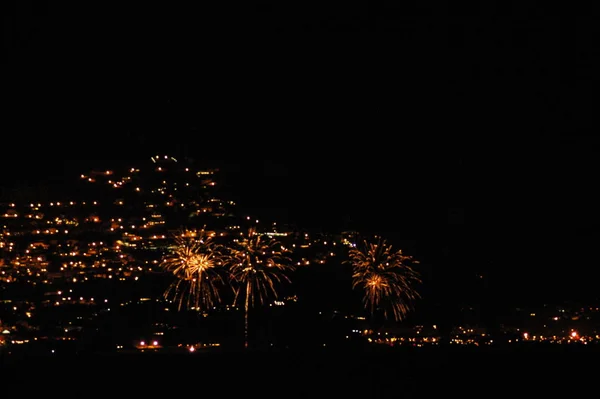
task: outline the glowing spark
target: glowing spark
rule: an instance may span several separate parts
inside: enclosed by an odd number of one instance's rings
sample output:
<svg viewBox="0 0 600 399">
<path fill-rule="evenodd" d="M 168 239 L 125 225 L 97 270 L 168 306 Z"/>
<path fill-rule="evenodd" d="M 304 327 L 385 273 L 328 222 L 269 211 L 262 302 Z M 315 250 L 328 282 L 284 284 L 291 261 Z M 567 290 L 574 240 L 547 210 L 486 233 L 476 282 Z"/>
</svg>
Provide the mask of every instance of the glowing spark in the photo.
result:
<svg viewBox="0 0 600 399">
<path fill-rule="evenodd" d="M 206 236 L 203 229 L 199 233 L 184 231 L 175 235 L 175 248 L 163 258 L 161 265 L 164 270 L 172 273 L 177 278 L 168 288 L 165 293 L 165 298 L 170 299 L 177 303 L 179 311 L 184 307 L 193 308 L 197 310 L 210 308 L 221 301 L 219 293 L 220 285 L 224 285 L 224 280 L 221 274 L 222 268 L 221 247 L 213 244 L 211 237 Z"/>
<path fill-rule="evenodd" d="M 420 297 L 413 285 L 421 282 L 419 274 L 409 264 L 419 263 L 410 256 L 403 255 L 401 250 L 395 251 L 385 241 L 380 238 L 374 243 L 363 241 L 363 248 L 351 248 L 349 254 L 349 262 L 353 268 L 353 289 L 362 289 L 364 293 L 363 300 L 365 308 L 369 310 L 372 315 L 380 308 L 385 318 L 392 316 L 395 321 L 403 320 L 411 308 L 411 302 Z"/>
</svg>

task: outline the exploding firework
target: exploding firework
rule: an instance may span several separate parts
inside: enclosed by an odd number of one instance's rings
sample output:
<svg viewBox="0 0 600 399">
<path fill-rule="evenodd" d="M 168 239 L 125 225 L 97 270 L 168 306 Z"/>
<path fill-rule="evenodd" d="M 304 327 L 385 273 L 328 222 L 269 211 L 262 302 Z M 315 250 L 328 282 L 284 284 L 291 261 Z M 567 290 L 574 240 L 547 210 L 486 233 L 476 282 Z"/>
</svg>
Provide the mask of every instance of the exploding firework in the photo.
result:
<svg viewBox="0 0 600 399">
<path fill-rule="evenodd" d="M 222 276 L 223 264 L 221 247 L 214 244 L 211 237 L 207 236 L 204 230 L 198 232 L 182 231 L 174 236 L 175 246 L 163 259 L 161 263 L 163 269 L 173 274 L 177 279 L 167 288 L 164 297 L 177 303 L 179 311 L 184 307 L 197 310 L 211 308 L 221 301 L 219 290 L 225 282 Z"/>
<path fill-rule="evenodd" d="M 231 279 L 235 286 L 235 294 L 234 303 L 237 303 L 240 298 L 244 296 L 245 346 L 248 347 L 248 309 L 258 304 L 262 304 L 270 297 L 276 299 L 278 295 L 276 285 L 283 282 L 291 282 L 285 272 L 293 270 L 289 258 L 285 255 L 286 251 L 278 241 L 268 236 L 257 233 L 255 229 L 250 228 L 247 235 L 239 240 L 236 247 L 232 250 L 233 254 L 230 261 L 230 267 Z"/>
<path fill-rule="evenodd" d="M 349 253 L 349 261 L 353 268 L 353 289 L 362 289 L 364 306 L 373 315 L 377 310 L 381 310 L 386 319 L 390 317 L 397 321 L 403 320 L 411 308 L 411 303 L 420 296 L 414 286 L 422 281 L 419 274 L 410 265 L 417 263 L 411 256 L 404 255 L 401 250 L 394 251 L 391 245 L 387 244 L 385 240 L 378 238 L 375 243 L 370 243 L 365 240 L 362 248 L 352 248 Z"/>
</svg>

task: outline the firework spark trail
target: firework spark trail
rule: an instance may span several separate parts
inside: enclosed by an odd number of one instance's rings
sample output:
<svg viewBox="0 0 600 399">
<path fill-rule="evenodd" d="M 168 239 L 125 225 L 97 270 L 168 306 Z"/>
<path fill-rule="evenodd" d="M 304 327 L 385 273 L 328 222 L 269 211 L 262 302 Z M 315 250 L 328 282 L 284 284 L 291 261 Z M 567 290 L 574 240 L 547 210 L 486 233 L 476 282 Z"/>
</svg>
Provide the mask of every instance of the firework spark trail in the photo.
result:
<svg viewBox="0 0 600 399">
<path fill-rule="evenodd" d="M 410 256 L 404 255 L 401 250 L 396 251 L 384 240 L 380 238 L 374 243 L 363 241 L 363 248 L 352 248 L 349 253 L 349 260 L 353 268 L 353 289 L 361 288 L 364 292 L 363 301 L 365 307 L 373 315 L 377 309 L 381 309 L 385 318 L 392 317 L 397 321 L 403 320 L 412 308 L 410 304 L 420 296 L 414 286 L 421 282 L 419 273 L 414 270 L 410 264 L 419 263 Z"/>
<path fill-rule="evenodd" d="M 161 263 L 163 269 L 173 274 L 177 279 L 168 287 L 164 295 L 166 299 L 170 299 L 177 304 L 179 310 L 185 307 L 189 309 L 193 308 L 198 310 L 211 308 L 222 301 L 218 290 L 225 282 L 221 274 L 223 264 L 221 247 L 214 244 L 211 238 L 205 234 L 204 229 L 197 233 L 183 231 L 175 236 L 175 247 L 163 259 Z"/>
<path fill-rule="evenodd" d="M 259 304 L 264 304 L 269 297 L 277 299 L 278 295 L 276 285 L 283 282 L 291 282 L 285 272 L 293 270 L 289 257 L 285 255 L 286 251 L 278 241 L 270 237 L 259 234 L 251 228 L 246 236 L 239 240 L 237 247 L 232 249 L 232 254 L 230 262 L 230 276 L 235 285 L 235 293 L 234 304 L 238 302 L 241 294 L 245 296 L 244 303 L 245 317 L 244 321 L 245 327 L 245 346 L 248 347 L 248 316 L 249 308 Z"/>
</svg>

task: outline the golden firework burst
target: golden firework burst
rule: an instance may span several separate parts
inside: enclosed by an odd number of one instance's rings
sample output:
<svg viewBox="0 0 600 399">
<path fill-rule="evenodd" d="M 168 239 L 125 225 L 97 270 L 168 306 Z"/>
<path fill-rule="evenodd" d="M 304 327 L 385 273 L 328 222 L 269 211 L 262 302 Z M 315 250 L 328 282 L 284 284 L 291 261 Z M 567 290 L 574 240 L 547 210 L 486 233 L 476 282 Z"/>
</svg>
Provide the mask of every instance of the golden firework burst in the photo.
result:
<svg viewBox="0 0 600 399">
<path fill-rule="evenodd" d="M 244 295 L 245 323 L 245 346 L 248 347 L 248 309 L 258 304 L 262 304 L 270 297 L 277 299 L 278 295 L 276 284 L 291 281 L 285 272 L 294 270 L 286 251 L 279 241 L 266 235 L 259 234 L 254 228 L 250 228 L 245 236 L 241 237 L 232 251 L 232 255 L 230 259 L 230 276 L 234 286 L 235 293 L 234 304 Z"/>
<path fill-rule="evenodd" d="M 412 308 L 412 302 L 420 296 L 414 285 L 421 283 L 420 274 L 413 269 L 412 264 L 418 263 L 413 257 L 403 254 L 401 250 L 395 251 L 391 245 L 378 236 L 374 242 L 363 241 L 360 248 L 351 248 L 349 252 L 349 262 L 353 269 L 353 289 L 362 289 L 364 306 L 373 315 L 377 310 L 381 310 L 385 318 L 391 317 L 397 321 L 403 320 Z"/>
<path fill-rule="evenodd" d="M 211 237 L 206 234 L 205 230 L 195 231 L 184 230 L 174 235 L 175 246 L 162 259 L 161 265 L 164 270 L 173 274 L 177 278 L 168 288 L 165 293 L 165 298 L 169 299 L 178 304 L 179 311 L 184 307 L 191 309 L 203 310 L 211 308 L 222 301 L 218 290 L 226 283 L 223 277 L 222 247 L 214 244 Z"/>
</svg>

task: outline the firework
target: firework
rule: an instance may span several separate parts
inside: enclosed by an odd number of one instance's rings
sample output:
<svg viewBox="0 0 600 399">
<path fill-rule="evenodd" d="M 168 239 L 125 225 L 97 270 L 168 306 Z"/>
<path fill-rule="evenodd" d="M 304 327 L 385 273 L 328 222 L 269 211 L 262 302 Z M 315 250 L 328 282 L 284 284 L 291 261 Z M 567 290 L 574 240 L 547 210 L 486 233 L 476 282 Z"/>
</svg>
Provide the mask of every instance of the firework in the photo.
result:
<svg viewBox="0 0 600 399">
<path fill-rule="evenodd" d="M 177 303 L 179 311 L 184 307 L 197 310 L 211 308 L 221 301 L 219 290 L 225 283 L 221 273 L 223 269 L 222 254 L 221 247 L 214 244 L 211 237 L 207 236 L 204 230 L 198 232 L 182 231 L 174 236 L 175 246 L 163 259 L 161 263 L 163 269 L 173 274 L 177 279 L 168 287 L 165 293 L 165 298 L 170 299 Z"/>
<path fill-rule="evenodd" d="M 414 286 L 421 282 L 419 274 L 410 266 L 417 262 L 410 256 L 404 255 L 401 250 L 394 251 L 391 245 L 387 244 L 385 240 L 378 238 L 376 242 L 372 243 L 363 240 L 363 248 L 352 248 L 349 253 L 349 261 L 353 268 L 353 289 L 362 289 L 364 294 L 363 301 L 365 308 L 369 310 L 372 315 L 378 310 L 382 311 L 385 318 L 391 317 L 397 321 L 403 320 L 411 308 L 411 302 L 420 297 Z"/>
<path fill-rule="evenodd" d="M 278 241 L 268 236 L 257 233 L 255 229 L 251 228 L 246 236 L 241 238 L 233 250 L 230 265 L 231 279 L 235 285 L 235 294 L 234 303 L 237 303 L 240 298 L 244 296 L 245 346 L 248 347 L 248 309 L 258 304 L 263 304 L 269 297 L 278 298 L 276 284 L 290 281 L 289 277 L 284 273 L 293 269 L 289 261 L 290 259 L 285 255 L 286 251 Z"/>
</svg>

